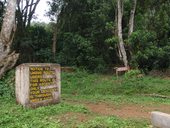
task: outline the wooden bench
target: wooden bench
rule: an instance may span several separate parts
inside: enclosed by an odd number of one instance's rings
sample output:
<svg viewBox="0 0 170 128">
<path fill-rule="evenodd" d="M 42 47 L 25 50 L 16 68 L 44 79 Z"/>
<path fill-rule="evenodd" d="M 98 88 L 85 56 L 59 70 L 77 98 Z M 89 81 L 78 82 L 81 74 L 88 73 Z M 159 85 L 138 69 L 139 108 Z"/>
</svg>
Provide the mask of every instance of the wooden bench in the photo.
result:
<svg viewBox="0 0 170 128">
<path fill-rule="evenodd" d="M 130 70 L 130 68 L 128 67 L 115 67 L 114 69 L 116 70 L 116 74 L 118 77 L 119 73 L 120 72 L 125 72 Z"/>
<path fill-rule="evenodd" d="M 67 73 L 75 72 L 76 69 L 73 67 L 61 67 L 61 71 L 64 72 L 69 72 Z"/>
</svg>

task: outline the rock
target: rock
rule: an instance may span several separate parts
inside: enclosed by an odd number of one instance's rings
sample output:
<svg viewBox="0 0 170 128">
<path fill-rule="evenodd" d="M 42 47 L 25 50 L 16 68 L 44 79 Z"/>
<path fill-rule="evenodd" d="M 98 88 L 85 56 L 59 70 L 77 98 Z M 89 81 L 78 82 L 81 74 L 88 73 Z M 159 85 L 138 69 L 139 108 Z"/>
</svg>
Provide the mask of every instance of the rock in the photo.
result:
<svg viewBox="0 0 170 128">
<path fill-rule="evenodd" d="M 153 126 L 153 128 L 170 128 L 170 115 L 165 113 L 159 112 L 155 112 L 157 111 L 151 113 L 151 122 Z"/>
</svg>

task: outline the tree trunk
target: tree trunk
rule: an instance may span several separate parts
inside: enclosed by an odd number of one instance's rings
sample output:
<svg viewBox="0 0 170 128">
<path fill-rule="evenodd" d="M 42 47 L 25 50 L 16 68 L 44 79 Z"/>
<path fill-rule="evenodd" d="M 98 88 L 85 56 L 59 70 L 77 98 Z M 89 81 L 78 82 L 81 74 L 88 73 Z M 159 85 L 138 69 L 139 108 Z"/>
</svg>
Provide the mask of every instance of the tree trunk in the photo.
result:
<svg viewBox="0 0 170 128">
<path fill-rule="evenodd" d="M 40 1 L 41 0 L 17 0 L 17 13 L 16 17 L 18 22 L 17 23 L 19 27 L 17 28 L 20 28 L 16 30 L 21 31 L 21 35 L 22 33 L 22 29 L 24 33 L 24 30 L 25 32 L 26 27 L 30 27 L 31 21 L 33 17 L 33 15 L 35 12 L 36 8 Z M 22 23 L 22 27 L 21 25 Z"/>
<path fill-rule="evenodd" d="M 53 40 L 52 49 L 53 55 L 53 59 L 55 62 L 56 54 L 56 50 L 57 36 L 57 23 L 54 23 L 53 30 Z"/>
<path fill-rule="evenodd" d="M 116 25 L 115 29 L 114 34 L 117 38 L 118 34 L 118 10 L 116 5 L 115 12 L 115 27 Z M 122 62 L 122 53 L 121 55 L 119 44 L 117 45 L 116 43 L 115 47 L 117 55 Z"/>
<path fill-rule="evenodd" d="M 11 53 L 10 50 L 11 45 L 13 40 L 15 29 L 15 16 L 16 4 L 16 0 L 8 0 L 8 4 L 7 5 L 6 10 L 3 21 L 2 26 L 2 28 L 0 34 L 0 79 L 4 73 L 5 72 L 10 69 L 14 66 L 18 58 L 19 54 L 17 54 L 14 52 Z"/>
<path fill-rule="evenodd" d="M 30 27 L 30 25 L 33 15 L 35 12 L 37 6 L 40 1 L 41 0 L 34 0 L 36 1 L 32 0 L 31 3 L 28 15 L 28 21 L 26 26 L 29 27 Z"/>
<path fill-rule="evenodd" d="M 128 65 L 128 63 L 126 51 L 124 45 L 123 37 L 122 32 L 122 24 L 123 10 L 123 1 L 121 0 L 117 0 L 117 4 L 118 14 L 118 20 L 117 18 L 118 22 L 117 24 L 118 26 L 118 33 L 119 43 L 119 47 L 118 47 L 120 51 L 120 53 L 122 57 L 122 58 L 119 59 L 122 60 L 123 60 L 124 66 L 127 67 Z"/>
<path fill-rule="evenodd" d="M 128 36 L 130 36 L 134 30 L 134 19 L 136 8 L 137 0 L 133 0 L 132 7 L 130 14 L 129 27 L 129 29 Z"/>
</svg>

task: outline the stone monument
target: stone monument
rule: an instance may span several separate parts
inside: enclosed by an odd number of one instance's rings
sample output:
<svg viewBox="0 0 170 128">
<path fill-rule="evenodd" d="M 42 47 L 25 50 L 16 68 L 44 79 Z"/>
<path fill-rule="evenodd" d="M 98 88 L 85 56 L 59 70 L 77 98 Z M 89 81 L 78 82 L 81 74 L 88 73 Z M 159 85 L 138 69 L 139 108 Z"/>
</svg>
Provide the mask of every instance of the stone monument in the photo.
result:
<svg viewBox="0 0 170 128">
<path fill-rule="evenodd" d="M 60 65 L 56 64 L 38 63 L 25 63 L 27 64 L 22 64 L 17 67 L 16 70 L 15 78 L 16 86 L 15 84 L 16 101 L 17 103 L 22 105 L 26 107 L 30 107 L 35 108 L 41 106 L 45 106 L 50 104 L 54 104 L 60 102 L 60 95 L 61 91 L 60 86 Z"/>
</svg>

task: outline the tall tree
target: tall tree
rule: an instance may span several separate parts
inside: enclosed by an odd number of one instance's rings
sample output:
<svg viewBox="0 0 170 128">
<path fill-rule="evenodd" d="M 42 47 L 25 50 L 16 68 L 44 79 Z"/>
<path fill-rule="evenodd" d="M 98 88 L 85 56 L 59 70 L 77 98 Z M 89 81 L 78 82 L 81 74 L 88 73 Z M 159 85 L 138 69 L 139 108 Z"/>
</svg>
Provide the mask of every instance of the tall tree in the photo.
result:
<svg viewBox="0 0 170 128">
<path fill-rule="evenodd" d="M 53 29 L 53 33 L 52 46 L 53 59 L 55 62 L 56 55 L 57 41 L 57 34 L 58 32 L 57 27 L 57 23 L 53 23 L 52 25 Z"/>
<path fill-rule="evenodd" d="M 47 3 L 50 5 L 50 9 L 47 14 L 53 22 L 51 25 L 53 33 L 52 47 L 53 59 L 55 62 L 56 56 L 57 40 L 57 37 L 59 29 L 58 28 L 59 16 L 61 12 L 63 4 L 64 4 L 63 2 L 65 1 L 61 0 L 52 0 L 54 1 Z"/>
<path fill-rule="evenodd" d="M 127 56 L 126 52 L 123 39 L 122 30 L 122 25 L 123 11 L 123 0 L 117 0 L 117 9 L 118 15 L 116 16 L 118 16 L 117 20 L 118 24 L 117 22 L 118 27 L 117 25 L 118 29 L 118 33 L 119 45 L 118 47 L 121 55 L 120 56 L 121 58 L 119 59 L 123 60 L 124 66 L 126 66 L 127 68 L 128 64 Z"/>
<path fill-rule="evenodd" d="M 8 1 L 5 14 L 4 17 L 0 34 L 0 79 L 4 73 L 5 72 L 14 66 L 18 58 L 19 54 L 17 54 L 14 52 L 11 53 L 11 46 L 13 39 L 15 31 L 15 16 L 16 4 L 16 0 L 8 0 Z"/>
<path fill-rule="evenodd" d="M 30 27 L 31 21 L 35 12 L 37 6 L 40 1 L 41 0 L 17 0 L 17 9 L 16 13 L 17 25 L 17 35 L 21 37 L 23 37 L 23 36 L 25 33 L 26 28 Z"/>
<path fill-rule="evenodd" d="M 130 14 L 129 27 L 128 37 L 129 36 L 130 36 L 134 30 L 134 20 L 136 8 L 137 0 L 132 0 L 132 8 Z"/>
<path fill-rule="evenodd" d="M 128 66 L 128 62 L 127 55 L 125 48 L 123 37 L 122 31 L 123 27 L 122 24 L 123 14 L 124 6 L 123 8 L 124 3 L 123 2 L 125 1 L 121 0 L 117 0 L 117 11 L 114 11 L 117 13 L 114 15 L 118 17 L 116 18 L 115 19 L 117 23 L 117 33 L 119 34 L 117 34 L 119 41 L 118 49 L 119 51 L 119 56 L 120 60 L 122 60 L 124 64 L 124 66 Z M 128 37 L 130 37 L 130 36 L 134 30 L 134 20 L 136 8 L 137 0 L 132 0 L 132 4 L 131 2 L 132 7 L 130 12 L 129 25 Z M 131 54 L 131 51 L 130 52 Z"/>
</svg>

